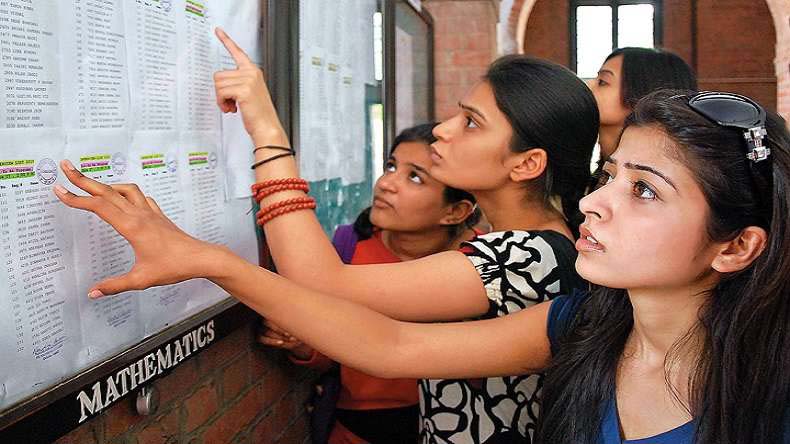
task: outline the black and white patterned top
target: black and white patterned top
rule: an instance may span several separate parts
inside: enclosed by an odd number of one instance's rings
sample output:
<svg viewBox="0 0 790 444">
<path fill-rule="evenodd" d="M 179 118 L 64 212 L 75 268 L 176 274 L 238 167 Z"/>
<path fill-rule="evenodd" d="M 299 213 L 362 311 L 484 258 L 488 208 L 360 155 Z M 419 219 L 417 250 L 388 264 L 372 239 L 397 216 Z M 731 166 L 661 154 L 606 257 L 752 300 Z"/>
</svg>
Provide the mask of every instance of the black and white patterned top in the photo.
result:
<svg viewBox="0 0 790 444">
<path fill-rule="evenodd" d="M 537 420 L 539 394 L 542 383 L 542 374 L 487 378 L 479 380 L 420 380 L 420 407 L 421 411 L 420 440 L 423 444 L 436 444 L 531 443 Z M 576 273 L 574 267 L 576 252 L 572 242 L 555 231 L 508 231 L 485 234 L 465 244 L 462 249 L 478 271 L 486 290 L 490 308 L 484 319 L 507 315 L 537 303 L 549 300 L 558 295 L 568 293 L 574 288 L 587 289 L 587 284 Z M 495 354 L 500 344 L 491 344 L 491 353 Z M 508 338 L 503 338 L 503 344 L 507 344 Z"/>
</svg>

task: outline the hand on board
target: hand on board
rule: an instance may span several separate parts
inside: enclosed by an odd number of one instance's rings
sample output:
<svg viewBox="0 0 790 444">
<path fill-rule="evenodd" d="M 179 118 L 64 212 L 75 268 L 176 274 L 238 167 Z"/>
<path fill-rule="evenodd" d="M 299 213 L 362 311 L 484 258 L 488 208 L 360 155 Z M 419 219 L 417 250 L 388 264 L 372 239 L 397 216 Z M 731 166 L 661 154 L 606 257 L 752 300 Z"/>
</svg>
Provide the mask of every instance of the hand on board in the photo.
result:
<svg viewBox="0 0 790 444">
<path fill-rule="evenodd" d="M 90 195 L 81 197 L 68 191 L 60 185 L 55 185 L 55 193 L 67 206 L 92 212 L 111 225 L 131 244 L 136 258 L 134 266 L 128 273 L 107 279 L 94 285 L 89 292 L 89 297 L 96 298 L 129 290 L 139 290 L 154 286 L 176 283 L 195 277 L 207 276 L 212 264 L 211 253 L 218 247 L 191 237 L 166 217 L 153 199 L 144 195 L 135 184 L 106 185 L 83 175 L 67 159 L 61 162 L 61 168 L 70 182 Z"/>
<path fill-rule="evenodd" d="M 217 102 L 222 112 L 226 113 L 240 111 L 244 122 L 245 128 L 257 146 L 273 143 L 280 144 L 288 142 L 272 101 L 261 69 L 253 63 L 244 51 L 220 28 L 216 28 L 215 33 L 234 60 L 237 65 L 236 69 L 221 71 L 214 74 L 214 78 Z"/>
</svg>

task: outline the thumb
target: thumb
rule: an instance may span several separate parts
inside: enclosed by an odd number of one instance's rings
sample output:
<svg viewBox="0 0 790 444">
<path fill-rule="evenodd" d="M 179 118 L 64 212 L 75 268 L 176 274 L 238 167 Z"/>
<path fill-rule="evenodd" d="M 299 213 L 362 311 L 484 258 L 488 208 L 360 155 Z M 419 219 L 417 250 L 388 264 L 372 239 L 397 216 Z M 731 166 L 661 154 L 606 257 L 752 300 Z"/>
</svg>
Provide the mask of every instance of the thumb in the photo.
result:
<svg viewBox="0 0 790 444">
<path fill-rule="evenodd" d="M 137 281 L 134 277 L 133 273 L 131 272 L 121 275 L 106 279 L 95 285 L 89 292 L 89 297 L 93 299 L 99 298 L 110 295 L 114 295 L 126 291 L 138 289 Z"/>
</svg>

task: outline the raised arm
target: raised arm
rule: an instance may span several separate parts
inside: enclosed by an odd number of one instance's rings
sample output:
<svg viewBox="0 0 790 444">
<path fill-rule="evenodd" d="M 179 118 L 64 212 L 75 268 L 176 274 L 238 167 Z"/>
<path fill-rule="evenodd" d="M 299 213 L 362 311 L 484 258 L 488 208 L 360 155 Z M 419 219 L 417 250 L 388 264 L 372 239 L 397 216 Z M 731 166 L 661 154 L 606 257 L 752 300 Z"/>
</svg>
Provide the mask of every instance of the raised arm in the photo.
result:
<svg viewBox="0 0 790 444">
<path fill-rule="evenodd" d="M 113 226 L 129 241 L 135 252 L 136 261 L 129 273 L 100 282 L 91 289 L 90 295 L 94 297 L 178 282 L 191 278 L 206 277 L 255 310 L 331 358 L 369 374 L 384 377 L 413 377 L 452 378 L 518 374 L 535 371 L 545 366 L 550 354 L 546 330 L 548 303 L 540 304 L 511 315 L 491 320 L 459 323 L 425 324 L 396 321 L 361 305 L 310 290 L 241 259 L 225 248 L 198 240 L 185 233 L 164 216 L 154 202 L 132 185 L 107 186 L 86 177 L 65 160 L 63 165 L 67 178 L 91 196 L 76 196 L 58 185 L 55 189 L 59 198 L 69 206 L 91 211 Z M 507 337 L 509 346 L 492 355 L 491 345 L 499 342 Z"/>
<path fill-rule="evenodd" d="M 280 274 L 307 287 L 360 303 L 389 316 L 404 320 L 456 320 L 480 315 L 486 312 L 488 305 L 484 287 L 474 267 L 459 253 L 445 253 L 409 263 L 362 266 L 350 266 L 343 264 L 322 229 L 314 213 L 307 211 L 298 211 L 275 218 L 264 226 L 268 245 Z M 236 62 L 237 69 L 215 73 L 217 102 L 223 112 L 241 112 L 245 126 L 257 148 L 269 145 L 290 147 L 271 100 L 262 72 L 224 32 L 218 29 L 217 35 Z M 293 157 L 286 156 L 259 166 L 255 170 L 257 182 L 273 179 L 299 177 L 297 166 Z M 262 206 L 304 195 L 299 191 L 286 191 L 264 198 Z M 263 148 L 255 152 L 257 162 L 283 153 L 275 148 Z"/>
</svg>

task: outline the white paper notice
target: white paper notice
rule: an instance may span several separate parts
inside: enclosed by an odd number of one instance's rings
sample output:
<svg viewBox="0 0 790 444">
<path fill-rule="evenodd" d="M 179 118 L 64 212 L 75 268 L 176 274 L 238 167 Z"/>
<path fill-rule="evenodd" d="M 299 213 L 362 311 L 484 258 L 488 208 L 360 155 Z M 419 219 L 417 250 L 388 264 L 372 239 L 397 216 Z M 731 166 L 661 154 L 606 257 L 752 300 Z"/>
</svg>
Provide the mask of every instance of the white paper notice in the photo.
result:
<svg viewBox="0 0 790 444">
<path fill-rule="evenodd" d="M 62 3 L 61 29 L 74 30 L 63 34 L 61 41 L 61 52 L 72 56 L 62 57 L 63 95 L 65 126 L 70 129 L 118 129 L 127 126 L 129 100 L 125 32 L 123 17 L 123 0 L 92 1 L 88 0 L 72 0 Z"/>
<path fill-rule="evenodd" d="M 3 90 L 0 94 L 0 128 L 37 128 L 61 126 L 60 91 L 58 56 L 58 32 L 56 14 L 57 6 L 54 0 L 5 0 L 0 3 L 0 59 Z"/>
<path fill-rule="evenodd" d="M 179 48 L 179 108 L 181 112 L 180 127 L 182 131 L 219 131 L 219 112 L 216 104 L 213 75 L 217 68 L 217 53 L 214 45 L 213 18 L 212 2 L 206 0 L 196 1 L 189 0 L 179 13 L 182 17 L 178 20 L 179 30 L 178 34 Z"/>
<path fill-rule="evenodd" d="M 180 2 L 151 0 L 151 1 L 127 1 L 123 2 L 125 7 L 124 16 L 126 25 L 132 110 L 131 119 L 132 130 L 177 130 L 177 19 L 179 11 L 175 4 Z"/>
<path fill-rule="evenodd" d="M 69 210 L 61 204 L 52 191 L 52 186 L 60 179 L 56 161 L 63 156 L 63 139 L 58 132 L 3 130 L 0 137 L 0 259 L 3 265 L 0 269 L 0 287 L 6 292 L 0 300 L 0 335 L 4 342 L 10 340 L 12 351 L 2 359 L 3 376 L 0 406 L 9 404 L 36 390 L 49 386 L 68 374 L 75 365 L 75 358 L 80 338 L 80 324 L 75 301 L 76 287 L 73 268 L 72 237 L 68 224 L 63 224 Z"/>
<path fill-rule="evenodd" d="M 396 68 L 396 104 L 397 108 L 396 117 L 396 133 L 415 125 L 414 118 L 414 83 L 413 60 L 413 37 L 408 33 L 400 28 L 396 27 L 396 45 L 398 53 L 398 60 L 402 61 Z"/>
<path fill-rule="evenodd" d="M 249 166 L 255 161 L 252 153 L 253 145 L 243 126 L 240 115 L 236 114 L 223 114 L 221 119 L 222 137 L 222 153 L 225 160 L 225 168 L 229 173 L 226 177 L 226 195 L 227 199 L 247 197 L 251 195 L 251 186 L 254 182 L 254 173 Z M 258 66 L 262 65 L 259 34 L 261 11 L 261 2 L 242 0 L 224 0 L 215 4 L 216 12 L 215 18 L 216 25 L 222 27 Z M 235 65 L 233 60 L 222 45 L 218 43 L 217 39 L 213 39 L 218 56 L 219 64 L 216 69 L 234 69 Z"/>
<path fill-rule="evenodd" d="M 190 194 L 186 192 L 182 175 L 186 173 L 186 161 L 179 156 L 178 135 L 172 132 L 139 132 L 134 135 L 130 151 L 133 181 L 139 185 L 144 194 L 153 198 L 167 217 L 186 232 L 192 232 L 187 210 L 190 204 L 189 199 Z M 181 318 L 186 309 L 187 293 L 179 284 L 148 289 L 141 297 L 140 304 L 146 334 L 157 331 Z"/>
<path fill-rule="evenodd" d="M 120 275 L 129 271 L 134 263 L 134 255 L 129 243 L 109 225 L 93 214 L 83 212 L 71 211 L 71 222 L 74 227 L 74 250 L 77 291 L 84 346 L 79 355 L 80 366 L 86 366 L 142 339 L 143 331 L 139 305 L 140 292 L 128 292 L 94 301 L 85 296 L 93 284 L 109 277 Z M 65 156 L 85 175 L 106 184 L 129 183 L 130 163 L 127 152 L 126 132 L 110 131 L 83 131 L 69 135 Z"/>
</svg>

